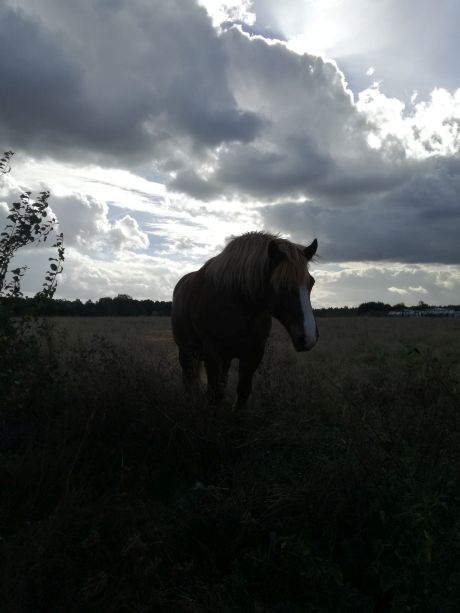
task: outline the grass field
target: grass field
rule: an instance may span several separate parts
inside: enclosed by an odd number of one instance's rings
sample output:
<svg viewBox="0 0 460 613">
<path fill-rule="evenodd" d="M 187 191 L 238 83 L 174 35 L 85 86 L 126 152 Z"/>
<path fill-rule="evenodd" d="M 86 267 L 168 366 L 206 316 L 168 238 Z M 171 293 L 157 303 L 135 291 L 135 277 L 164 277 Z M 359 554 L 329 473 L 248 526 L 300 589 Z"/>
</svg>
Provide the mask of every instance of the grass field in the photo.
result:
<svg viewBox="0 0 460 613">
<path fill-rule="evenodd" d="M 460 591 L 460 319 L 395 319 L 377 318 L 319 319 L 320 341 L 312 353 L 295 354 L 284 331 L 276 324 L 246 412 L 231 412 L 236 375 L 233 371 L 226 402 L 216 410 L 203 400 L 188 401 L 182 392 L 176 354 L 167 317 L 51 320 L 28 356 L 14 353 L 12 370 L 3 374 L 2 433 L 0 440 L 0 546 L 2 611 L 114 611 L 303 613 L 321 611 L 458 611 Z"/>
</svg>

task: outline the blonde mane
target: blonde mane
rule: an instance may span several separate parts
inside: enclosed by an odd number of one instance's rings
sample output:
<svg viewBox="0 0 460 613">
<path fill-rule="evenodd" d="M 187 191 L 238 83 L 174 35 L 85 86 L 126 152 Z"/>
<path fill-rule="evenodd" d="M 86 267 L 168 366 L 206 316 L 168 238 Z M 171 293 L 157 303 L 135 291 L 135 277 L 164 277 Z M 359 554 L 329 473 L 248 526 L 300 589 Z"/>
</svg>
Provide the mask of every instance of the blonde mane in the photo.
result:
<svg viewBox="0 0 460 613">
<path fill-rule="evenodd" d="M 203 267 L 208 278 L 212 280 L 216 288 L 220 291 L 238 291 L 249 297 L 259 295 L 265 288 L 270 264 L 269 249 L 270 242 L 274 241 L 284 256 L 274 270 L 270 278 L 270 283 L 276 291 L 281 287 L 294 289 L 306 283 L 308 278 L 308 268 L 307 261 L 303 252 L 304 247 L 281 237 L 264 232 L 248 232 L 231 240 L 220 254 L 210 259 Z"/>
</svg>

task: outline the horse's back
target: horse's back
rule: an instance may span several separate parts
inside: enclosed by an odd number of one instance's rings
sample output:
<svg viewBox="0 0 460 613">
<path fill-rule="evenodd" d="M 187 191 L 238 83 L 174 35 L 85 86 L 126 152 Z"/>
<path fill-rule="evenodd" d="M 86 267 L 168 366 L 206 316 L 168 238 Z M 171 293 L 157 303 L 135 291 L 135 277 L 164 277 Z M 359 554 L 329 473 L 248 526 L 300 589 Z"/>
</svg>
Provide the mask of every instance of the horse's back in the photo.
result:
<svg viewBox="0 0 460 613">
<path fill-rule="evenodd" d="M 174 289 L 173 294 L 173 305 L 181 304 L 184 299 L 190 291 L 191 285 L 198 271 L 194 271 L 189 273 L 185 275 L 179 280 Z"/>
</svg>

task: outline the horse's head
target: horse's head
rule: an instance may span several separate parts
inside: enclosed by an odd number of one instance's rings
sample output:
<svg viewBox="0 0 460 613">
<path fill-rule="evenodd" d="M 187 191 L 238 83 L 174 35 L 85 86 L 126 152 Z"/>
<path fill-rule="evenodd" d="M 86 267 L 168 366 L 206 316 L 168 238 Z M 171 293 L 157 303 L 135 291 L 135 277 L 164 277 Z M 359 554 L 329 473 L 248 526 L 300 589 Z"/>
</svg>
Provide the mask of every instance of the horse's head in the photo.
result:
<svg viewBox="0 0 460 613">
<path fill-rule="evenodd" d="M 310 295 L 315 281 L 308 271 L 307 263 L 315 254 L 318 247 L 316 238 L 308 247 L 295 246 L 291 244 L 288 251 L 286 245 L 274 239 L 270 244 L 268 251 L 270 262 L 270 278 L 268 294 L 268 306 L 271 314 L 283 324 L 290 336 L 296 351 L 307 351 L 314 347 L 318 339 L 319 335 L 310 300 Z M 296 251 L 292 251 L 293 246 Z"/>
</svg>

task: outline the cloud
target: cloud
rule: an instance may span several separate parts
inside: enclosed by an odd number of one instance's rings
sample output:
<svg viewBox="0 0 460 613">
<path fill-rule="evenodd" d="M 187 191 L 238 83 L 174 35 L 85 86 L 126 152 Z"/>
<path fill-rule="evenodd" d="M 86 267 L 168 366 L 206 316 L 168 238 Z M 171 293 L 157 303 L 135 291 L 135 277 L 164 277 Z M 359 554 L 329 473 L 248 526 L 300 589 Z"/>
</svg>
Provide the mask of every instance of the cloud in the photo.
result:
<svg viewBox="0 0 460 613">
<path fill-rule="evenodd" d="M 115 253 L 112 258 L 96 259 L 74 247 L 66 247 L 64 271 L 60 277 L 57 291 L 55 297 L 86 300 L 126 293 L 138 299 L 149 298 L 156 300 L 170 300 L 173 287 L 182 274 L 189 271 L 182 262 L 176 263 L 164 258 L 135 253 L 128 251 Z M 21 286 L 26 295 L 33 295 L 40 289 L 48 263 L 48 257 L 56 255 L 52 249 L 26 249 L 16 260 L 17 265 L 27 263 L 29 268 L 23 278 Z"/>
<path fill-rule="evenodd" d="M 148 235 L 140 229 L 139 224 L 135 218 L 128 214 L 113 220 L 109 220 L 109 207 L 107 203 L 87 195 L 74 194 L 68 197 L 54 197 L 50 202 L 51 207 L 59 222 L 60 229 L 66 238 L 66 244 L 78 246 L 84 249 L 108 253 L 130 249 L 138 249 L 145 250 L 149 244 Z"/>
<path fill-rule="evenodd" d="M 215 26 L 219 26 L 224 23 L 230 21 L 236 23 L 245 23 L 249 25 L 253 25 L 256 17 L 252 9 L 253 0 L 198 0 L 199 4 L 205 7 L 208 13 L 212 19 Z"/>
<path fill-rule="evenodd" d="M 247 109 L 263 119 L 260 134 L 249 143 L 231 143 L 224 146 L 203 164 L 192 159 L 176 176 L 172 185 L 181 187 L 194 197 L 201 197 L 204 185 L 196 178 L 206 181 L 206 192 L 219 192 L 227 195 L 271 199 L 284 195 L 295 195 L 339 188 L 339 183 L 346 183 L 348 170 L 354 159 L 367 155 L 369 159 L 362 176 L 352 178 L 356 184 L 369 185 L 375 180 L 371 159 L 381 159 L 367 144 L 366 120 L 354 107 L 352 94 L 346 87 L 343 75 L 334 63 L 315 56 L 298 56 L 280 43 L 271 43 L 260 37 L 251 37 L 235 27 L 224 32 L 221 36 L 228 59 L 228 80 L 239 106 Z M 184 182 L 181 177 L 195 177 L 194 181 Z"/>
<path fill-rule="evenodd" d="M 434 90 L 429 100 L 407 106 L 400 100 L 385 96 L 376 85 L 361 92 L 356 101 L 346 82 L 344 75 L 333 61 L 306 54 L 299 56 L 281 43 L 246 34 L 239 27 L 232 27 L 221 35 L 228 60 L 228 82 L 240 107 L 247 109 L 261 119 L 260 132 L 250 143 L 226 143 L 204 158 L 187 158 L 176 170 L 169 183 L 170 189 L 182 191 L 195 198 L 210 200 L 220 195 L 232 199 L 238 198 L 271 201 L 287 198 L 328 199 L 339 207 L 374 200 L 376 195 L 388 193 L 412 181 L 427 169 L 433 174 L 433 167 L 422 163 L 431 158 L 454 158 L 460 150 L 460 90 L 450 93 L 445 90 Z"/>
<path fill-rule="evenodd" d="M 36 155 L 43 154 L 75 159 L 84 154 L 87 159 L 119 164 L 155 157 L 160 161 L 174 157 L 171 150 L 181 145 L 184 149 L 213 147 L 224 141 L 250 142 L 259 131 L 259 119 L 255 114 L 238 107 L 226 81 L 226 61 L 221 42 L 205 11 L 191 0 L 153 0 L 147 4 L 141 0 L 123 1 L 83 0 L 71 6 L 56 0 L 12 0 L 0 8 L 0 73 L 2 77 L 2 112 L 0 118 L 0 139 L 14 148 Z"/>
<path fill-rule="evenodd" d="M 414 160 L 436 155 L 453 156 L 459 149 L 460 94 L 437 89 L 428 102 L 419 102 L 409 118 L 401 101 L 386 97 L 376 86 L 363 91 L 356 102 L 337 63 L 311 54 L 298 55 L 279 42 L 245 34 L 236 26 L 218 34 L 204 10 L 191 0 L 145 3 L 140 0 L 97 1 L 84 0 L 70 7 L 55 0 L 12 0 L 0 10 L 0 25 L 7 33 L 0 41 L 12 47 L 12 53 L 1 53 L 9 104 L 0 118 L 0 137 L 32 152 L 45 151 L 48 155 L 81 156 L 116 166 L 133 160 L 155 163 L 168 188 L 207 202 L 217 198 L 276 201 L 285 198 L 336 198 L 339 205 L 357 201 L 406 182 L 414 171 Z M 247 11 L 248 4 L 208 2 L 208 10 Z M 32 94 L 31 74 L 45 85 Z M 13 44 L 19 32 L 26 42 L 22 48 Z"/>
<path fill-rule="evenodd" d="M 408 295 L 409 292 L 405 289 L 396 287 L 389 287 L 387 288 L 389 292 L 401 295 Z"/>
<path fill-rule="evenodd" d="M 392 304 L 403 300 L 408 305 L 417 304 L 421 298 L 431 304 L 457 304 L 460 290 L 460 267 L 437 265 L 416 265 L 393 263 L 346 262 L 339 264 L 327 264 L 317 261 L 310 266 L 316 282 L 312 295 L 312 303 L 314 307 L 347 305 L 356 306 L 363 302 L 378 300 Z M 421 292 L 420 287 L 424 288 L 427 292 Z"/>
<path fill-rule="evenodd" d="M 59 197 L 55 196 L 49 199 L 50 215 L 57 219 L 59 226 L 58 231 L 64 233 L 66 246 L 73 246 L 81 249 L 102 252 L 106 254 L 126 250 L 144 250 L 148 248 L 149 242 L 148 234 L 141 229 L 137 220 L 128 214 L 122 216 L 118 215 L 115 219 L 109 219 L 109 205 L 103 201 L 88 195 L 74 194 L 70 196 Z M 0 225 L 6 223 L 6 216 L 13 201 L 17 200 L 20 190 L 16 190 L 16 185 L 12 180 L 9 186 L 4 186 L 3 190 L 4 202 L 0 201 Z"/>
<path fill-rule="evenodd" d="M 66 253 L 66 266 L 63 277 L 59 286 L 59 295 L 69 296 L 74 298 L 89 299 L 99 298 L 103 296 L 115 296 L 120 293 L 126 293 L 138 299 L 147 298 L 162 300 L 171 300 L 171 289 L 183 273 L 183 264 L 175 263 L 163 258 L 137 254 L 128 251 L 117 255 L 112 259 L 95 261 L 91 258 L 72 248 Z"/>
<path fill-rule="evenodd" d="M 323 280 L 328 288 L 351 283 L 365 293 L 367 286 L 358 285 L 364 277 L 381 282 L 385 299 L 392 297 L 388 288 L 405 289 L 409 299 L 419 295 L 449 298 L 459 287 L 452 269 L 443 279 L 440 266 L 426 278 L 422 271 L 434 264 L 459 265 L 458 243 L 460 180 L 460 91 L 436 86 L 428 97 L 424 87 L 410 82 L 407 96 L 388 95 L 381 57 L 362 55 L 361 77 L 367 89 L 353 92 L 343 69 L 348 62 L 340 56 L 337 62 L 310 52 L 302 29 L 312 15 L 330 36 L 341 34 L 332 27 L 338 14 L 354 26 L 332 49 L 355 37 L 358 48 L 363 39 L 355 35 L 363 18 L 350 2 L 307 3 L 301 2 L 193 0 L 83 0 L 69 4 L 58 0 L 8 0 L 0 6 L 0 141 L 23 154 L 26 162 L 17 166 L 32 189 L 52 187 L 51 206 L 59 219 L 75 264 L 83 260 L 89 275 L 98 267 L 113 281 L 115 272 L 103 262 L 109 259 L 146 262 L 143 256 L 197 267 L 223 243 L 225 236 L 261 227 L 286 234 L 303 243 L 318 237 L 323 260 L 345 266 L 339 281 L 328 273 Z M 407 278 L 404 284 L 368 268 L 369 262 L 404 263 Z M 388 49 L 389 24 L 382 21 L 382 28 L 374 32 L 376 48 L 386 50 L 389 66 L 394 53 Z M 407 25 L 409 12 L 392 1 L 384 5 Z M 371 66 L 383 83 L 369 86 L 365 71 Z M 368 23 L 378 23 L 384 9 L 371 9 Z M 412 279 L 407 271 L 413 264 L 425 264 Z M 0 210 L 5 211 L 9 192 L 0 193 Z M 351 261 L 366 262 L 348 274 Z"/>
<path fill-rule="evenodd" d="M 256 16 L 255 29 L 262 34 L 268 28 L 278 33 L 278 37 L 288 41 L 291 46 L 299 52 L 317 53 L 335 58 L 346 74 L 355 91 L 367 86 L 367 79 L 364 75 L 369 66 L 374 67 L 389 94 L 404 100 L 408 99 L 414 89 L 418 89 L 424 98 L 436 85 L 450 89 L 458 87 L 458 73 L 455 69 L 458 52 L 458 24 L 460 12 L 457 0 L 443 0 L 439 4 L 428 0 L 386 0 L 382 2 L 370 2 L 366 0 L 324 0 L 318 1 L 290 0 L 282 2 L 275 0 L 254 0 L 253 6 Z"/>
<path fill-rule="evenodd" d="M 109 241 L 115 250 L 132 249 L 146 249 L 149 244 L 149 240 L 147 234 L 141 231 L 137 220 L 129 215 L 126 215 L 120 219 L 115 221 L 108 232 Z"/>
<path fill-rule="evenodd" d="M 328 261 L 377 260 L 408 262 L 436 262 L 450 264 L 460 264 L 460 251 L 458 247 L 458 229 L 460 225 L 460 209 L 458 205 L 460 190 L 460 161 L 450 158 L 434 158 L 418 164 L 408 175 L 404 183 L 376 194 L 370 194 L 363 199 L 356 195 L 354 203 L 347 204 L 347 197 L 342 205 L 334 198 L 322 197 L 314 201 L 284 202 L 259 209 L 263 224 L 270 229 L 286 233 L 301 242 L 313 237 L 318 237 L 322 256 Z"/>
<path fill-rule="evenodd" d="M 421 101 L 415 105 L 417 95 L 412 95 L 412 104 L 408 109 L 403 101 L 385 96 L 380 90 L 379 85 L 375 85 L 359 93 L 357 109 L 367 115 L 376 147 L 385 149 L 388 144 L 397 141 L 403 149 L 406 157 L 414 159 L 424 159 L 434 156 L 453 156 L 459 153 L 460 147 L 460 88 L 451 93 L 442 88 L 435 88 L 431 93 L 428 101 Z"/>
</svg>

